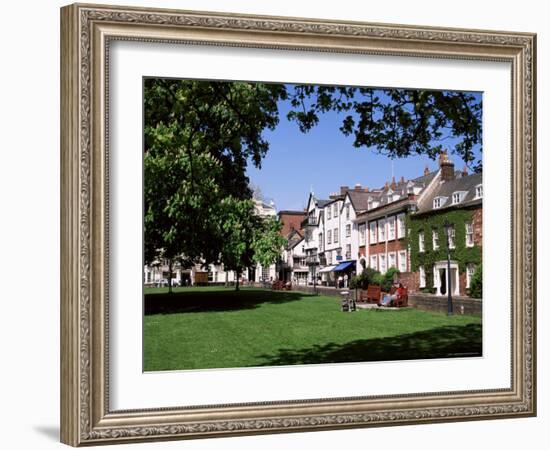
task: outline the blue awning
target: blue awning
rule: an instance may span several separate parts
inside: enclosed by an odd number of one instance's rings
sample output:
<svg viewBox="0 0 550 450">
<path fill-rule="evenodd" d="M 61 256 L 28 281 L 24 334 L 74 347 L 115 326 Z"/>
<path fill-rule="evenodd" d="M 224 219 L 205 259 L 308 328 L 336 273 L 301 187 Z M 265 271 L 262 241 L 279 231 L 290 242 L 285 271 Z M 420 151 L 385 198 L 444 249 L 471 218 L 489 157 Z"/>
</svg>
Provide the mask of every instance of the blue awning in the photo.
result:
<svg viewBox="0 0 550 450">
<path fill-rule="evenodd" d="M 355 263 L 355 261 L 347 261 L 339 264 L 331 270 L 334 271 L 341 271 L 345 270 L 352 265 L 356 264 Z"/>
</svg>

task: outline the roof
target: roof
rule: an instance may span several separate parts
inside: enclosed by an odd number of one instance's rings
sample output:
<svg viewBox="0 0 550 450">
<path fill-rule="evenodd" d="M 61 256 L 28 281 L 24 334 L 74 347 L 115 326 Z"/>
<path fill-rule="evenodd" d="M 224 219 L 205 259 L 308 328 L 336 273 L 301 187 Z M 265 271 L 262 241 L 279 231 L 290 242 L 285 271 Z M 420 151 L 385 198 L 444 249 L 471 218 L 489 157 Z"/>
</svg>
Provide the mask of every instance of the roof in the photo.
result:
<svg viewBox="0 0 550 450">
<path fill-rule="evenodd" d="M 460 207 L 481 204 L 482 200 L 476 197 L 475 188 L 482 183 L 482 174 L 478 173 L 467 175 L 462 175 L 459 171 L 455 179 L 439 183 L 426 197 L 421 204 L 417 213 L 419 214 L 429 212 L 434 210 L 433 205 L 433 200 L 437 197 L 451 197 L 454 192 L 466 192 L 465 196 L 460 203 L 453 205 L 449 203 L 435 210 L 445 209 L 449 207 Z"/>
<path fill-rule="evenodd" d="M 368 209 L 368 202 L 370 198 L 378 197 L 380 195 L 376 193 L 367 192 L 363 190 L 361 191 L 353 190 L 349 190 L 347 193 L 353 206 L 356 211 L 362 211 Z"/>
<path fill-rule="evenodd" d="M 287 248 L 291 249 L 295 247 L 297 245 L 303 240 L 303 236 L 296 230 L 293 230 L 288 234 L 287 239 L 288 243 L 287 244 Z"/>
<path fill-rule="evenodd" d="M 307 214 L 306 213 L 304 210 L 282 210 L 278 212 L 278 215 L 299 215 L 303 216 Z"/>
<path fill-rule="evenodd" d="M 279 211 L 278 214 L 279 220 L 281 221 L 282 225 L 280 233 L 284 236 L 287 236 L 291 230 L 301 230 L 301 223 L 307 214 L 305 211 L 290 211 Z"/>
</svg>

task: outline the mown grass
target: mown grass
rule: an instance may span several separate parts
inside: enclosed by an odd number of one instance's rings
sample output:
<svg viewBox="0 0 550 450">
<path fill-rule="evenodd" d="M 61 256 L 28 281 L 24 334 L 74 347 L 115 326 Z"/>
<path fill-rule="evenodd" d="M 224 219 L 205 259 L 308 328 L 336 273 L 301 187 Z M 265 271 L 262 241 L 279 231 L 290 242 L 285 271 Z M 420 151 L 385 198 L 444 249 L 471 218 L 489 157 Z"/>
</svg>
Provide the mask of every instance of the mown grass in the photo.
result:
<svg viewBox="0 0 550 450">
<path fill-rule="evenodd" d="M 314 296 L 295 291 L 285 292 L 246 288 L 236 293 L 232 288 L 179 288 L 169 295 L 166 289 L 145 289 L 144 341 L 144 367 L 145 371 L 242 367 L 434 358 L 481 355 L 481 318 L 471 316 L 450 316 L 413 309 L 393 310 L 362 310 L 352 313 L 341 313 L 339 299 L 326 296 Z"/>
</svg>

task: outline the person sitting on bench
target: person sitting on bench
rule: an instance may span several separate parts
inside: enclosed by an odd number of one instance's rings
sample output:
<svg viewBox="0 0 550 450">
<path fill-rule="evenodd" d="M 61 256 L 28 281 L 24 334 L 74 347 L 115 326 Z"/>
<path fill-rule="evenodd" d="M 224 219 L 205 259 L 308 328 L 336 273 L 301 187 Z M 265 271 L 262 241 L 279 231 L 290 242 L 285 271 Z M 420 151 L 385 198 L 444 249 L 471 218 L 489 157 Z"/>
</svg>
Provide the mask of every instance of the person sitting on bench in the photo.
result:
<svg viewBox="0 0 550 450">
<path fill-rule="evenodd" d="M 404 288 L 402 284 L 400 283 L 396 283 L 398 284 L 394 284 L 394 289 L 391 289 L 395 292 L 389 294 L 385 294 L 383 298 L 379 304 L 379 306 L 387 306 L 391 305 L 391 303 L 402 295 L 404 294 Z"/>
</svg>

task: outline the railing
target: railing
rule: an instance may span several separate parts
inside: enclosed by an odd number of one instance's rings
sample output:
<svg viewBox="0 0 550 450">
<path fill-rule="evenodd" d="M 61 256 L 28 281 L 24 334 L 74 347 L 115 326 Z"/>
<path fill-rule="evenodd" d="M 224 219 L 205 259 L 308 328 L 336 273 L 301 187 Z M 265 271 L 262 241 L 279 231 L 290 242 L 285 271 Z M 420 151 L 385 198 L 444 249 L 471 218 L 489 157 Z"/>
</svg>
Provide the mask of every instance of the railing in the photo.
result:
<svg viewBox="0 0 550 450">
<path fill-rule="evenodd" d="M 317 218 L 316 216 L 312 215 L 313 216 L 309 216 L 301 222 L 302 227 L 311 226 L 317 226 L 318 223 Z"/>
<path fill-rule="evenodd" d="M 316 252 L 315 254 L 311 254 L 306 256 L 306 265 L 317 265 L 320 263 L 318 254 Z"/>
</svg>

